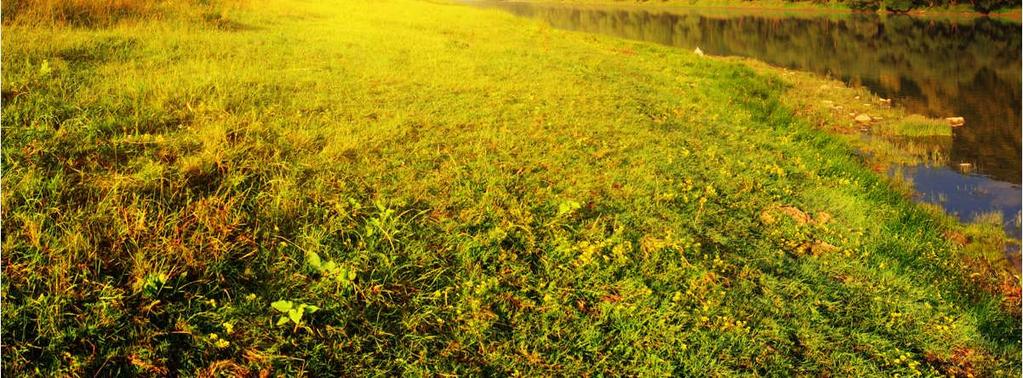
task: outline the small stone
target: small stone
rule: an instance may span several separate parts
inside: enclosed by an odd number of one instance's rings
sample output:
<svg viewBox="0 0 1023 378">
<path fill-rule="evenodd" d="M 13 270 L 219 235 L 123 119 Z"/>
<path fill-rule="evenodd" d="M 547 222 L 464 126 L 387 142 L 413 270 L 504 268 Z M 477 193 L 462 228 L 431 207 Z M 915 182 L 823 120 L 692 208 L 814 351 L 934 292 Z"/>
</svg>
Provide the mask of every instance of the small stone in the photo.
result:
<svg viewBox="0 0 1023 378">
<path fill-rule="evenodd" d="M 892 104 L 892 100 L 891 99 L 879 98 L 879 100 L 878 100 L 880 104 L 889 106 Z"/>
<path fill-rule="evenodd" d="M 944 119 L 952 126 L 955 127 L 963 126 L 965 123 L 964 117 L 948 117 Z"/>
<path fill-rule="evenodd" d="M 854 118 L 856 122 L 865 123 L 871 122 L 872 118 L 868 115 L 864 114 L 859 114 Z"/>
<path fill-rule="evenodd" d="M 971 172 L 973 167 L 971 163 L 967 163 L 963 162 L 965 163 L 959 163 L 958 166 L 959 170 L 963 173 L 969 173 Z"/>
</svg>

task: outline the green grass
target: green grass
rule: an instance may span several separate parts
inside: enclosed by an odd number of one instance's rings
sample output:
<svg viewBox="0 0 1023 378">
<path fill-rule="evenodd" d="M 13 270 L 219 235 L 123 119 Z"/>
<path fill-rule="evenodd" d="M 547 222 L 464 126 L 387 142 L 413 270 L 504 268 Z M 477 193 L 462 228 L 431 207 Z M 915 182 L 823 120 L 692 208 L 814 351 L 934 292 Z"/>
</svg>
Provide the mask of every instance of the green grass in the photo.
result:
<svg viewBox="0 0 1023 378">
<path fill-rule="evenodd" d="M 93 28 L 5 25 L 3 36 L 3 312 L 3 371 L 15 375 L 251 374 L 456 375 L 948 375 L 1017 376 L 1020 372 L 1019 311 L 969 275 L 965 248 L 946 236 L 962 226 L 911 202 L 860 162 L 846 139 L 822 133 L 788 104 L 789 84 L 775 74 L 759 73 L 747 65 L 651 44 L 559 31 L 500 12 L 417 1 L 270 1 L 208 17 L 165 18 Z"/>
<path fill-rule="evenodd" d="M 948 137 L 952 137 L 952 129 L 948 122 L 943 120 L 931 119 L 918 115 L 911 115 L 893 124 L 891 128 L 887 131 L 895 135 L 901 136 L 916 137 L 941 136 Z"/>
</svg>

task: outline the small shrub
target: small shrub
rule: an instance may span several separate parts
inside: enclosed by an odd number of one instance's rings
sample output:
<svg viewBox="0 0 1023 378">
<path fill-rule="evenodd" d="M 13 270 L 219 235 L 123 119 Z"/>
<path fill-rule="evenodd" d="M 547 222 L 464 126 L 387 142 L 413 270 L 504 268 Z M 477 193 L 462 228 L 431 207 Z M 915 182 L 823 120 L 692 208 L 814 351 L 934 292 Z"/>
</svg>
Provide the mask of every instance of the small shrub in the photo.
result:
<svg viewBox="0 0 1023 378">
<path fill-rule="evenodd" d="M 880 8 L 880 2 L 876 0 L 850 0 L 847 4 L 851 9 L 856 10 L 864 10 L 875 11 Z"/>
<path fill-rule="evenodd" d="M 888 11 L 899 13 L 904 13 L 909 11 L 914 8 L 916 4 L 915 4 L 913 0 L 886 0 L 885 6 Z"/>
<path fill-rule="evenodd" d="M 984 13 L 988 13 L 992 11 L 996 10 L 1000 8 L 1007 8 L 1012 6 L 1013 2 L 1009 1 L 999 0 L 974 0 L 972 3 L 973 9 L 979 12 Z"/>
</svg>

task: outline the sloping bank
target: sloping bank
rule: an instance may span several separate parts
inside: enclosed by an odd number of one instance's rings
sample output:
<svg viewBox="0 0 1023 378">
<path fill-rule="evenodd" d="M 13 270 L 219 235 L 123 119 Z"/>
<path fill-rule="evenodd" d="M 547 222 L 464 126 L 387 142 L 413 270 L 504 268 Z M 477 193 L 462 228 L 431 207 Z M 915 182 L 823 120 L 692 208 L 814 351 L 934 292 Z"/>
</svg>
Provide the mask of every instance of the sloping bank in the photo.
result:
<svg viewBox="0 0 1023 378">
<path fill-rule="evenodd" d="M 727 375 L 744 373 L 861 376 L 902 374 L 1019 375 L 1019 310 L 968 276 L 953 221 L 913 204 L 859 160 L 849 140 L 815 130 L 783 97 L 791 87 L 742 63 L 705 58 L 667 47 L 555 30 L 499 12 L 416 1 L 280 1 L 229 7 L 196 19 L 169 17 L 94 29 L 5 25 L 3 44 L 3 370 L 15 374 L 275 374 L 540 375 Z"/>
</svg>

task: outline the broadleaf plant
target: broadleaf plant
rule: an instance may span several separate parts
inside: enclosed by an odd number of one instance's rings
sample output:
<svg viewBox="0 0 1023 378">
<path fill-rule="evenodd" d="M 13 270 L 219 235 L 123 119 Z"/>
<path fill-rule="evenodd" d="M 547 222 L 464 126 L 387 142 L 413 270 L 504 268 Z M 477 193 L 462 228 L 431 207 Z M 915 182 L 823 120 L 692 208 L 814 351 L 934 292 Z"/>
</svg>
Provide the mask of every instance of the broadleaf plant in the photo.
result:
<svg viewBox="0 0 1023 378">
<path fill-rule="evenodd" d="M 277 320 L 277 325 L 285 325 L 289 320 L 297 326 L 300 326 L 304 323 L 302 319 L 305 313 L 314 313 L 320 309 L 318 306 L 305 304 L 296 304 L 290 301 L 284 300 L 272 302 L 271 307 L 280 312 L 286 314 Z"/>
</svg>

